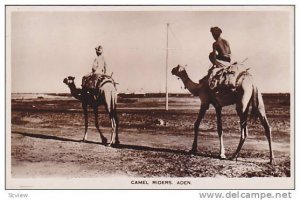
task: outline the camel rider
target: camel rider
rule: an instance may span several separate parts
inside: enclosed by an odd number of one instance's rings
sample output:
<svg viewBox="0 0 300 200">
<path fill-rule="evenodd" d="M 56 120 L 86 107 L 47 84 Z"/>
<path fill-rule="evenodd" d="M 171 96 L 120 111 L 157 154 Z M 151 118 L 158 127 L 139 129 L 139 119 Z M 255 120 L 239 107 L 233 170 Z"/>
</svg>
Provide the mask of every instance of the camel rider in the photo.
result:
<svg viewBox="0 0 300 200">
<path fill-rule="evenodd" d="M 96 57 L 95 58 L 92 65 L 92 72 L 83 77 L 83 85 L 87 90 L 88 88 L 91 93 L 94 93 L 96 99 L 96 92 L 97 94 L 96 88 L 97 80 L 102 77 L 105 76 L 106 76 L 106 64 L 105 60 L 103 56 L 103 47 L 100 45 L 98 45 L 95 49 L 96 53 Z"/>
<path fill-rule="evenodd" d="M 102 54 L 103 53 L 103 49 L 101 45 L 100 45 L 95 48 L 96 54 L 97 55 L 93 62 L 92 69 L 92 73 L 95 73 L 106 74 L 106 63 L 104 58 Z"/>
<path fill-rule="evenodd" d="M 213 51 L 209 54 L 209 58 L 212 63 L 215 66 L 212 68 L 216 67 L 218 68 L 228 66 L 228 63 L 232 62 L 231 61 L 231 52 L 229 44 L 226 40 L 220 37 L 222 30 L 218 27 L 212 27 L 210 30 L 215 41 L 213 44 Z"/>
</svg>

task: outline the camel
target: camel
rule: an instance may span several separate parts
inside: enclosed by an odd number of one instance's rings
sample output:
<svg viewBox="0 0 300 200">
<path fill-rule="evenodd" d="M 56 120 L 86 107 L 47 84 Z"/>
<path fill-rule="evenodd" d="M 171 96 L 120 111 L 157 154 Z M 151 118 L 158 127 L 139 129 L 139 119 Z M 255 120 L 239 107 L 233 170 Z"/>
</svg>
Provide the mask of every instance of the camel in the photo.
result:
<svg viewBox="0 0 300 200">
<path fill-rule="evenodd" d="M 181 79 L 186 88 L 195 96 L 199 96 L 201 103 L 199 114 L 197 119 L 194 124 L 194 141 L 190 153 L 197 153 L 197 140 L 199 132 L 199 126 L 210 104 L 212 104 L 216 110 L 217 122 L 217 128 L 220 144 L 220 148 L 219 159 L 226 159 L 223 141 L 222 118 L 222 107 L 235 104 L 237 113 L 240 119 L 240 140 L 237 148 L 231 159 L 236 159 L 237 161 L 241 149 L 248 135 L 247 120 L 250 104 L 252 104 L 252 109 L 251 116 L 255 118 L 259 118 L 264 128 L 266 137 L 268 141 L 270 154 L 270 164 L 275 164 L 274 154 L 272 148 L 272 141 L 271 128 L 267 119 L 262 96 L 257 87 L 254 85 L 252 77 L 249 72 L 241 74 L 236 81 L 236 85 L 235 90 L 224 90 L 220 89 L 219 91 L 212 90 L 209 86 L 208 81 L 208 75 L 203 78 L 197 83 L 193 82 L 189 77 L 184 67 L 180 65 L 172 69 L 171 73 Z"/>
<path fill-rule="evenodd" d="M 84 143 L 87 139 L 88 121 L 88 105 L 90 105 L 93 109 L 95 120 L 95 126 L 98 131 L 100 135 L 101 140 L 103 144 L 107 144 L 107 140 L 102 133 L 99 127 L 98 118 L 98 106 L 103 105 L 105 106 L 106 111 L 109 115 L 111 122 L 112 132 L 111 136 L 111 140 L 108 146 L 114 146 L 119 144 L 118 131 L 119 121 L 116 108 L 117 92 L 114 83 L 111 81 L 104 81 L 96 88 L 98 92 L 95 99 L 94 95 L 82 89 L 76 88 L 74 81 L 75 77 L 69 76 L 62 81 L 69 87 L 72 96 L 81 101 L 85 120 L 85 130 L 83 140 Z"/>
</svg>

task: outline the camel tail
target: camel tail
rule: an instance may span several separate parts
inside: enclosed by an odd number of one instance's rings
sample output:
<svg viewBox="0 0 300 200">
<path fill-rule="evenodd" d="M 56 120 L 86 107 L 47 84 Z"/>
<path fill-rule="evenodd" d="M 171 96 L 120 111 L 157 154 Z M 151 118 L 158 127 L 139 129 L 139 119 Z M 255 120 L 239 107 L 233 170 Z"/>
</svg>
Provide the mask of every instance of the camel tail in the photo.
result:
<svg viewBox="0 0 300 200">
<path fill-rule="evenodd" d="M 257 87 L 253 86 L 252 98 L 251 99 L 252 105 L 252 109 L 250 115 L 250 119 L 254 121 L 255 122 L 257 120 L 259 111 L 258 106 L 259 108 L 259 102 L 258 97 L 259 93 Z"/>
</svg>

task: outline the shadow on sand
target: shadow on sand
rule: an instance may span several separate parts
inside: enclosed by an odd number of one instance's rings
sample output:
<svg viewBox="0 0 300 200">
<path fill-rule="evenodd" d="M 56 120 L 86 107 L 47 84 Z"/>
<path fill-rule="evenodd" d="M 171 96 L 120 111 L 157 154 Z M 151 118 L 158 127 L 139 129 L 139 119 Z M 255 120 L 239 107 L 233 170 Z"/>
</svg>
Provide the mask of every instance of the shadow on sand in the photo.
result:
<svg viewBox="0 0 300 200">
<path fill-rule="evenodd" d="M 128 149 L 142 151 L 162 152 L 163 153 L 171 153 L 179 155 L 191 155 L 196 156 L 207 157 L 217 159 L 219 159 L 219 157 L 214 155 L 203 154 L 203 153 L 192 154 L 188 151 L 181 150 L 177 150 L 165 148 L 150 147 L 146 146 L 127 144 L 119 144 L 112 147 L 119 149 Z M 81 140 L 76 140 L 68 138 L 61 137 L 49 135 L 40 134 L 24 132 L 17 131 L 13 131 L 12 134 L 17 134 L 22 135 L 28 137 L 38 138 L 43 139 L 56 140 L 70 142 L 83 143 L 83 141 Z M 90 141 L 86 141 L 84 143 L 96 144 L 105 145 L 99 142 Z"/>
<path fill-rule="evenodd" d="M 55 140 L 70 142 L 75 142 L 80 143 L 84 141 L 81 140 L 76 140 L 68 138 L 61 137 L 49 135 L 40 134 L 30 133 L 15 131 L 13 131 L 12 134 L 17 134 L 29 137 L 44 139 Z M 100 144 L 102 145 L 102 143 L 90 141 L 85 141 L 85 143 Z"/>
</svg>

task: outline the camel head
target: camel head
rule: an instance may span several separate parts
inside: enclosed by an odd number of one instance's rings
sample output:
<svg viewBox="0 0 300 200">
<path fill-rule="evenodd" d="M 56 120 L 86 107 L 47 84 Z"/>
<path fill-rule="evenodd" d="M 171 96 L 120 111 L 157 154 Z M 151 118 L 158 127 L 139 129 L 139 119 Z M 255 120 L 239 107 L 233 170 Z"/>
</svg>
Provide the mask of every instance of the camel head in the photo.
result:
<svg viewBox="0 0 300 200">
<path fill-rule="evenodd" d="M 171 72 L 172 74 L 178 76 L 180 78 L 182 78 L 185 74 L 186 76 L 186 71 L 184 67 L 180 65 L 177 65 L 177 67 L 174 67 Z"/>
<path fill-rule="evenodd" d="M 77 99 L 81 101 L 82 101 L 82 89 L 76 88 L 75 82 L 74 81 L 75 77 L 69 76 L 63 80 L 63 84 L 64 82 L 69 88 L 71 92 L 71 95 Z"/>
<path fill-rule="evenodd" d="M 63 84 L 64 83 L 69 86 L 72 85 L 74 85 L 74 81 L 75 77 L 69 76 L 63 80 Z"/>
</svg>

